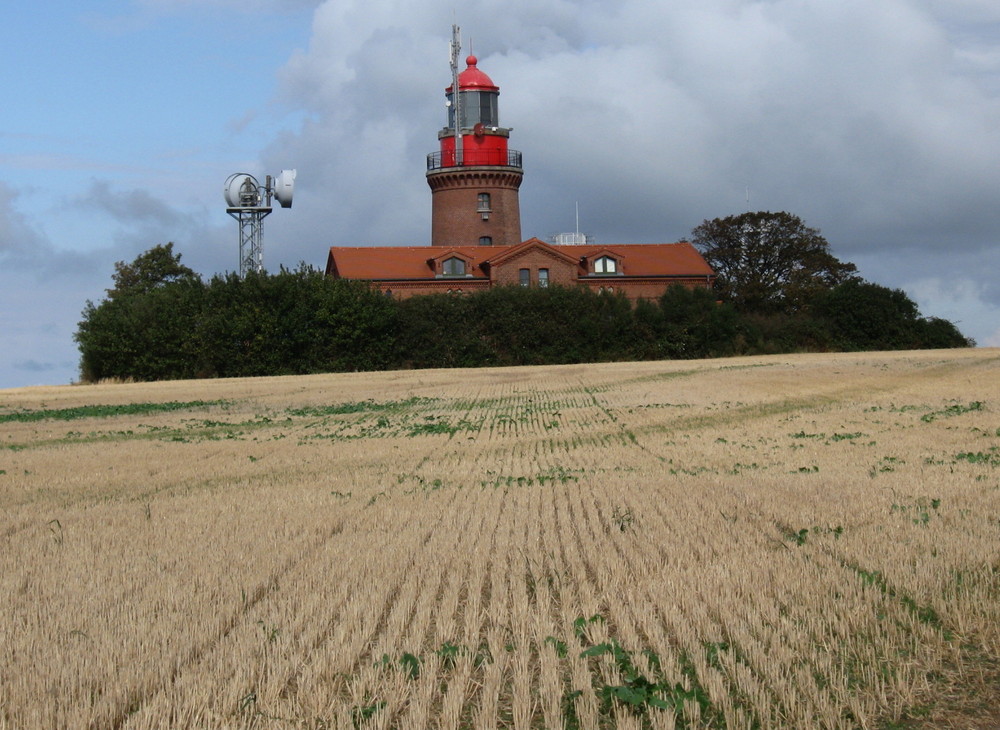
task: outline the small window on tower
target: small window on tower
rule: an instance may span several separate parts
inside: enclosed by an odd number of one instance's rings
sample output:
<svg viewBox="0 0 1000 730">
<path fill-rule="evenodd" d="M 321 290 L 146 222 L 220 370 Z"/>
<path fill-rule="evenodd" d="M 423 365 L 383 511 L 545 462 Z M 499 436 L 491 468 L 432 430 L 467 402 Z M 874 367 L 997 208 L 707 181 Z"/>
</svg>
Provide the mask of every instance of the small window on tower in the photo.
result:
<svg viewBox="0 0 1000 730">
<path fill-rule="evenodd" d="M 466 272 L 466 266 L 465 261 L 457 257 L 453 257 L 444 261 L 442 267 L 442 274 L 445 276 L 464 276 Z"/>
<path fill-rule="evenodd" d="M 521 287 L 526 287 L 530 286 L 530 269 L 524 268 L 519 270 L 519 283 Z"/>
<path fill-rule="evenodd" d="M 478 203 L 477 212 L 491 212 L 491 197 L 489 193 L 478 193 Z"/>
<path fill-rule="evenodd" d="M 492 246 L 493 241 L 491 236 L 482 236 L 479 240 L 479 245 L 484 246 Z"/>
</svg>

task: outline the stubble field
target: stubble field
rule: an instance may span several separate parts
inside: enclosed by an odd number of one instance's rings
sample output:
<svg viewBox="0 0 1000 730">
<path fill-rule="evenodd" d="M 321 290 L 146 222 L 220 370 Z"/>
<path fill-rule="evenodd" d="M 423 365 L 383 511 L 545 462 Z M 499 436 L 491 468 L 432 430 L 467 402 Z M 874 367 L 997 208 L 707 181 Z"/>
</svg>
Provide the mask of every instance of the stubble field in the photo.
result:
<svg viewBox="0 0 1000 730">
<path fill-rule="evenodd" d="M 914 353 L 788 356 L 701 361 L 367 374 L 0 390 L 0 728 L 812 728 L 997 727 L 1000 666 L 1000 351 L 980 350 Z"/>
</svg>

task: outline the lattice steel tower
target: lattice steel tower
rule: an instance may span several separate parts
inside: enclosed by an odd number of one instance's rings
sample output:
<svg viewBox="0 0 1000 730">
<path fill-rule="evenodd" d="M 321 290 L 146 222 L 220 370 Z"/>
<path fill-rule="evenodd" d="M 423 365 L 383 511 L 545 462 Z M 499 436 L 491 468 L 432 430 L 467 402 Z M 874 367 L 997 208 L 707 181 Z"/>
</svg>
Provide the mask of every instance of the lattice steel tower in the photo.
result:
<svg viewBox="0 0 1000 730">
<path fill-rule="evenodd" d="M 240 276 L 244 277 L 252 271 L 259 273 L 263 271 L 262 220 L 272 212 L 272 197 L 278 200 L 281 207 L 291 208 L 296 170 L 283 170 L 277 178 L 266 176 L 265 183 L 262 187 L 253 176 L 245 173 L 236 173 L 227 178 L 224 188 L 224 196 L 228 204 L 227 213 L 237 221 L 239 226 L 239 248 Z"/>
</svg>

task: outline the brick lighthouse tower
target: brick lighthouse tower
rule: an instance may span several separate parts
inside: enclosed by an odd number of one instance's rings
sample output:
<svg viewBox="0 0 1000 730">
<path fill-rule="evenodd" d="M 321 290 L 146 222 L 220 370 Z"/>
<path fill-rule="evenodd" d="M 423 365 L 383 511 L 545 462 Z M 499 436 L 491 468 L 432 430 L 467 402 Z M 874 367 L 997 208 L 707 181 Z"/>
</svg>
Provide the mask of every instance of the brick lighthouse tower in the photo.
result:
<svg viewBox="0 0 1000 730">
<path fill-rule="evenodd" d="M 427 157 L 427 180 L 432 192 L 432 223 L 431 246 L 510 245 L 521 243 L 520 217 L 518 191 L 523 177 L 521 152 L 508 149 L 509 128 L 499 126 L 498 103 L 499 89 L 485 73 L 478 69 L 476 56 L 471 55 L 466 58 L 467 68 L 459 74 L 457 63 L 460 47 L 457 27 L 453 27 L 451 50 L 452 84 L 446 89 L 449 125 L 438 133 L 440 149 Z"/>
</svg>

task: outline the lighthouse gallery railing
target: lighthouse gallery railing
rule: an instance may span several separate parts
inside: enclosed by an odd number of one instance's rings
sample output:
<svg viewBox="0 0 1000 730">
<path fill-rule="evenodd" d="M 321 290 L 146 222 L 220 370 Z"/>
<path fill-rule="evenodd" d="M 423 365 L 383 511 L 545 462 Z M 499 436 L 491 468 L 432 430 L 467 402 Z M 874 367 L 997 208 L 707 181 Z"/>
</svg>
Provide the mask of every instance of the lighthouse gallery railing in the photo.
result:
<svg viewBox="0 0 1000 730">
<path fill-rule="evenodd" d="M 462 164 L 456 164 L 455 151 L 435 152 L 427 154 L 427 170 L 433 170 L 461 166 L 502 166 L 522 168 L 522 152 L 515 150 L 464 150 Z"/>
</svg>

